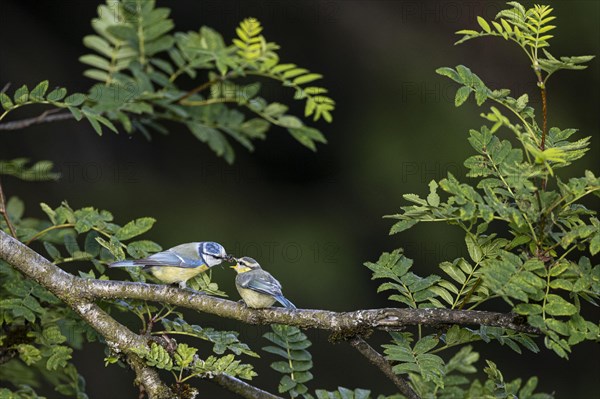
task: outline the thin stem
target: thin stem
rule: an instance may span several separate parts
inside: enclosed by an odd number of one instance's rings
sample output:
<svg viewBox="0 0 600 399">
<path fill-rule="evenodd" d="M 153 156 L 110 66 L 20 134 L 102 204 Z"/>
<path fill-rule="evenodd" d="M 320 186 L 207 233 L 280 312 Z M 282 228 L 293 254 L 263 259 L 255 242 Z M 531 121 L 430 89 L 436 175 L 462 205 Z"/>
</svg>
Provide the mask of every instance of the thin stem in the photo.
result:
<svg viewBox="0 0 600 399">
<path fill-rule="evenodd" d="M 232 102 L 236 103 L 239 101 L 234 98 L 211 98 L 211 99 L 192 101 L 181 100 L 180 103 L 181 105 L 190 106 L 203 106 L 220 103 L 232 103 Z"/>
<path fill-rule="evenodd" d="M 500 295 L 495 294 L 485 298 L 484 298 L 480 300 L 473 305 L 467 309 L 467 311 L 471 311 L 485 302 L 491 299 L 494 299 L 500 297 Z"/>
<path fill-rule="evenodd" d="M 542 307 L 542 316 L 545 321 L 545 310 L 547 299 L 549 293 L 550 287 L 550 269 L 560 261 L 564 259 L 570 252 L 577 248 L 577 247 L 578 246 L 574 245 L 567 250 L 557 259 L 548 267 L 546 292 L 544 296 Z"/>
<path fill-rule="evenodd" d="M 538 79 L 538 85 L 540 88 L 542 103 L 542 134 L 540 146 L 540 150 L 543 151 L 545 150 L 545 146 L 547 131 L 547 90 L 545 84 L 545 82 L 542 77 L 541 72 L 539 69 L 539 64 L 534 65 L 536 75 Z M 547 179 L 542 178 L 541 183 L 541 187 L 542 191 L 545 191 L 547 184 Z M 543 229 L 545 221 L 542 218 L 542 227 Z M 538 195 L 538 201 L 539 199 L 539 193 Z M 537 52 L 537 46 L 536 49 Z"/>
<path fill-rule="evenodd" d="M 385 358 L 372 347 L 361 337 L 355 337 L 348 342 L 371 363 L 380 369 L 386 377 L 388 377 L 400 391 L 404 395 L 409 399 L 420 399 L 420 397 L 412 388 L 406 380 L 394 373 L 392 366 Z"/>
<path fill-rule="evenodd" d="M 176 381 L 181 382 L 183 377 L 183 375 L 184 367 L 181 367 L 178 378 L 177 377 Z"/>
<path fill-rule="evenodd" d="M 49 110 L 35 117 L 19 120 L 4 123 L 0 124 L 0 130 L 20 130 L 35 124 L 40 124 L 48 122 L 52 122 L 65 120 L 74 119 L 74 115 L 69 112 L 67 113 L 62 113 L 51 115 L 59 110 Z M 0 121 L 3 118 L 4 114 L 0 117 Z M 5 114 L 9 112 L 6 110 Z"/>
<path fill-rule="evenodd" d="M 163 330 L 161 331 L 157 331 L 151 332 L 151 335 L 183 335 L 198 338 L 198 336 L 194 334 L 188 332 L 182 331 L 169 331 Z"/>
<path fill-rule="evenodd" d="M 184 95 L 175 101 L 181 103 L 186 99 L 197 93 L 201 92 L 215 84 L 233 77 L 238 76 L 232 71 L 225 75 L 216 78 L 206 82 L 189 91 Z M 171 76 L 170 81 L 174 81 L 178 75 L 179 71 Z"/>
<path fill-rule="evenodd" d="M 499 170 L 497 166 L 493 161 L 490 155 L 486 151 L 486 154 L 494 169 L 500 179 L 506 187 L 508 191 L 516 203 L 516 197 L 512 189 L 502 175 Z M 540 241 L 538 239 L 532 224 L 527 215 L 523 210 L 523 217 L 527 224 L 531 232 L 532 237 L 538 246 L 540 245 Z M 519 206 L 519 210 L 521 210 L 520 208 Z"/>
<path fill-rule="evenodd" d="M 566 209 L 568 206 L 582 198 L 596 191 L 600 190 L 600 186 L 594 186 L 592 188 L 577 196 L 573 199 L 571 201 L 567 202 L 563 205 L 563 209 Z M 545 214 L 547 215 L 558 206 L 561 202 L 565 200 L 565 198 L 563 197 L 549 208 L 546 210 Z"/>
<path fill-rule="evenodd" d="M 286 349 L 288 357 L 289 366 L 292 371 L 291 370 L 290 376 L 293 381 L 295 381 L 293 364 L 292 361 L 292 357 L 290 351 L 290 347 L 289 342 L 286 334 Z"/>
<path fill-rule="evenodd" d="M 92 256 L 87 256 L 85 257 L 70 257 L 61 259 L 54 262 L 56 265 L 61 264 L 78 261 L 82 261 L 91 260 L 95 258 Z"/>
<path fill-rule="evenodd" d="M 458 310 L 462 310 L 464 306 L 468 303 L 472 296 L 480 286 L 482 281 L 481 277 L 480 276 L 472 287 L 467 293 L 461 302 L 458 307 Z M 453 307 L 454 309 L 454 304 Z"/>
<path fill-rule="evenodd" d="M 203 91 L 208 88 L 224 79 L 224 77 L 220 77 L 206 82 L 189 91 L 184 95 L 177 100 L 180 104 L 185 105 L 187 105 L 182 102 L 193 95 Z"/>
<path fill-rule="evenodd" d="M 73 228 L 75 224 L 71 223 L 67 223 L 65 224 L 53 225 L 37 233 L 33 236 L 27 241 L 26 240 L 25 245 L 29 245 L 34 241 L 38 239 L 49 232 L 57 229 L 68 228 Z"/>
<path fill-rule="evenodd" d="M 13 237 L 17 238 L 17 234 L 15 229 L 11 221 L 6 208 L 6 204 L 4 195 L 1 182 L 0 183 L 0 214 L 2 214 L 5 221 L 11 234 Z"/>
<path fill-rule="evenodd" d="M 531 127 L 524 118 L 520 115 L 518 111 L 515 110 L 506 104 L 501 101 L 497 99 L 492 98 L 492 100 L 503 106 L 514 114 L 521 122 L 532 138 L 536 143 L 538 143 L 538 139 L 535 134 Z"/>
<path fill-rule="evenodd" d="M 543 151 L 545 150 L 545 144 L 547 132 L 547 90 L 545 87 L 541 87 L 542 108 L 543 118 L 542 138 L 541 139 L 540 149 Z"/>
<path fill-rule="evenodd" d="M 25 244 L 29 246 L 32 242 L 38 239 L 42 236 L 53 230 L 57 229 L 66 228 L 74 228 L 75 224 L 71 223 L 62 224 L 51 226 L 39 232 L 29 239 Z M 92 231 L 93 230 L 103 235 L 109 239 L 111 235 L 102 230 L 96 227 L 92 227 Z M 120 242 L 120 247 L 124 248 L 128 247 L 124 244 Z"/>
<path fill-rule="evenodd" d="M 284 399 L 281 397 L 270 393 L 247 383 L 237 378 L 224 374 L 220 374 L 214 376 L 209 380 L 232 392 L 246 399 Z"/>
<path fill-rule="evenodd" d="M 146 64 L 145 47 L 144 27 L 143 24 L 142 2 L 137 0 L 136 9 L 136 13 L 138 16 L 137 21 L 138 27 L 136 32 L 139 45 L 139 60 L 141 65 L 143 66 Z"/>
</svg>

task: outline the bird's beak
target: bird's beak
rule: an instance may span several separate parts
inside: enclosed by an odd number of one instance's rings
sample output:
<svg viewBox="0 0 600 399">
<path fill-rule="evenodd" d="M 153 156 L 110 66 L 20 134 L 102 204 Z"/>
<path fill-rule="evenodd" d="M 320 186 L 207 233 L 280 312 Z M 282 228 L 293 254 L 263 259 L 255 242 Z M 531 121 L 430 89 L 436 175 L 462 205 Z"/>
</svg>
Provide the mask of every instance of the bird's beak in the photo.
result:
<svg viewBox="0 0 600 399">
<path fill-rule="evenodd" d="M 232 263 L 237 262 L 237 260 L 233 255 L 227 254 L 229 255 L 225 255 L 225 257 L 223 259 L 228 262 Z"/>
<path fill-rule="evenodd" d="M 233 269 L 237 272 L 239 272 L 241 268 L 237 263 L 236 265 L 232 266 L 229 267 Z"/>
</svg>

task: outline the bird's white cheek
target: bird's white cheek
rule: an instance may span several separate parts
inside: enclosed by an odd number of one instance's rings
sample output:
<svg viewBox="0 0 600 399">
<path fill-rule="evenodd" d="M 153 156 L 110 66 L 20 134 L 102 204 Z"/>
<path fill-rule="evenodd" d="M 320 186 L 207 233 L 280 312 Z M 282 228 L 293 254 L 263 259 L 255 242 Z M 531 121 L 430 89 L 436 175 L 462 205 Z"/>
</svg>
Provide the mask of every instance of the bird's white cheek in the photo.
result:
<svg viewBox="0 0 600 399">
<path fill-rule="evenodd" d="M 212 267 L 218 265 L 222 263 L 222 259 L 215 258 L 209 255 L 210 256 L 206 256 L 205 259 L 207 266 Z"/>
</svg>

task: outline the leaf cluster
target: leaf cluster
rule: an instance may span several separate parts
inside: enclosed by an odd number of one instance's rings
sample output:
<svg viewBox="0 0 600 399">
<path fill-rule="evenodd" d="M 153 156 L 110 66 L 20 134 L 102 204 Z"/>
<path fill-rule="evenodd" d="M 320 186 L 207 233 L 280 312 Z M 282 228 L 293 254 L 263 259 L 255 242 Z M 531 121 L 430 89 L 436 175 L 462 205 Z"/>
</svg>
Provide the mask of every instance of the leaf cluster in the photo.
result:
<svg viewBox="0 0 600 399">
<path fill-rule="evenodd" d="M 322 77 L 296 65 L 279 63 L 278 45 L 267 41 L 261 33 L 263 28 L 257 19 L 252 18 L 244 19 L 236 29 L 236 37 L 227 45 L 221 34 L 204 25 L 197 31 L 173 33 L 174 25 L 168 8 L 156 7 L 154 1 L 137 0 L 110 2 L 98 8 L 98 17 L 91 22 L 96 34 L 84 37 L 84 44 L 95 53 L 82 56 L 79 60 L 92 68 L 85 71 L 85 75 L 99 82 L 91 88 L 89 98 L 91 109 L 122 125 L 127 132 L 139 131 L 150 138 L 151 130 L 164 134 L 169 131 L 164 122 L 173 122 L 185 125 L 192 134 L 229 162 L 234 160 L 234 151 L 228 139 L 232 139 L 248 149 L 253 150 L 252 140 L 264 138 L 270 125 L 283 127 L 302 144 L 314 150 L 316 142 L 325 143 L 325 138 L 317 129 L 306 126 L 300 118 L 287 114 L 288 106 L 278 103 L 270 103 L 258 96 L 261 86 L 260 80 L 273 80 L 282 86 L 294 89 L 294 98 L 305 101 L 305 117 L 331 122 L 335 102 L 327 96 L 326 88 L 306 85 Z M 191 89 L 180 86 L 181 76 L 186 76 L 195 81 L 204 77 L 205 81 Z M 249 119 L 238 108 L 256 116 Z"/>
<path fill-rule="evenodd" d="M 98 337 L 92 328 L 81 321 L 75 313 L 63 306 L 60 300 L 36 283 L 25 278 L 4 262 L 0 261 L 0 346 L 0 354 L 3 360 L 0 366 L 0 373 L 15 386 L 20 388 L 13 392 L 7 389 L 1 394 L 18 398 L 37 397 L 33 389 L 40 386 L 42 381 L 46 381 L 59 393 L 80 399 L 86 399 L 84 381 L 70 361 L 73 349 L 81 349 L 83 342 L 94 342 Z"/>
<path fill-rule="evenodd" d="M 539 87 L 545 87 L 548 79 L 555 72 L 561 70 L 579 70 L 587 68 L 584 64 L 592 60 L 595 56 L 579 56 L 555 58 L 547 49 L 550 45 L 548 41 L 554 37 L 550 32 L 557 27 L 549 23 L 557 18 L 552 15 L 553 9 L 547 5 L 536 5 L 527 9 L 515 0 L 507 3 L 510 7 L 497 13 L 494 21 L 489 22 L 480 16 L 476 18 L 481 31 L 469 29 L 461 30 L 456 33 L 464 36 L 456 44 L 462 43 L 471 39 L 492 36 L 500 37 L 517 44 L 527 55 L 538 78 Z M 546 73 L 546 77 L 542 77 L 541 71 Z M 540 55 L 542 51 L 545 58 Z"/>
<path fill-rule="evenodd" d="M 308 387 L 304 384 L 314 378 L 312 374 L 309 370 L 313 367 L 312 356 L 307 350 L 312 344 L 304 333 L 296 327 L 284 325 L 271 325 L 271 332 L 266 333 L 262 336 L 275 345 L 272 345 L 261 348 L 265 351 L 283 358 L 285 360 L 273 362 L 270 367 L 283 374 L 278 387 L 279 393 L 289 393 L 291 398 L 295 398 L 308 392 Z"/>
</svg>

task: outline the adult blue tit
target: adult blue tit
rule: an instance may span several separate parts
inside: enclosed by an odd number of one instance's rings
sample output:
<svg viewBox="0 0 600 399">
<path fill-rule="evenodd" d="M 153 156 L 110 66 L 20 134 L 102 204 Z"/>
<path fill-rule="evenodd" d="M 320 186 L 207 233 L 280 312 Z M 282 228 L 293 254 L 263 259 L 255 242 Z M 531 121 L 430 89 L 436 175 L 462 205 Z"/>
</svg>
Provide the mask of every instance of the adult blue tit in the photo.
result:
<svg viewBox="0 0 600 399">
<path fill-rule="evenodd" d="M 231 267 L 238 273 L 235 280 L 236 287 L 241 297 L 248 307 L 257 309 L 271 307 L 276 301 L 285 307 L 291 309 L 296 309 L 295 305 L 283 296 L 281 284 L 269 273 L 263 270 L 257 261 L 249 257 L 237 258 L 237 264 Z"/>
<path fill-rule="evenodd" d="M 193 242 L 179 245 L 162 252 L 156 253 L 142 259 L 121 261 L 110 264 L 109 267 L 130 267 L 141 266 L 159 280 L 167 284 L 178 283 L 181 288 L 186 288 L 186 282 L 190 279 L 214 266 L 218 265 L 223 261 L 230 261 L 235 258 L 227 254 L 223 246 L 215 242 Z"/>
</svg>

